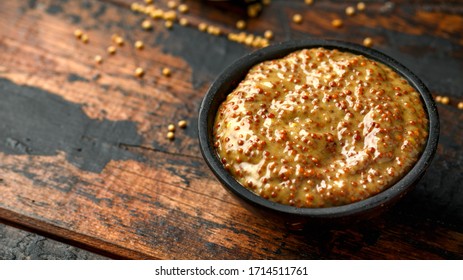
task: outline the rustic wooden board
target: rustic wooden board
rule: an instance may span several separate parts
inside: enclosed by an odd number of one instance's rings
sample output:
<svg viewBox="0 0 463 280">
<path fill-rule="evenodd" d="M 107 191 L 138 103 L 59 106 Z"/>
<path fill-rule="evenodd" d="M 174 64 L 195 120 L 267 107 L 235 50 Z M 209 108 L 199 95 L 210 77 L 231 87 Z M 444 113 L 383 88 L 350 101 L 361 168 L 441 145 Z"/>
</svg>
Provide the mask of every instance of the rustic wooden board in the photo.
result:
<svg viewBox="0 0 463 280">
<path fill-rule="evenodd" d="M 203 95 L 216 75 L 230 63 L 253 49 L 227 40 L 225 36 L 216 37 L 199 31 L 194 27 L 174 26 L 172 30 L 166 29 L 161 21 L 155 22 L 153 30 L 148 32 L 139 28 L 144 16 L 130 12 L 130 1 L 104 1 L 28 0 L 30 1 L 0 1 L 0 218 L 116 258 L 183 259 L 301 259 L 324 258 L 383 259 L 463 259 L 463 156 L 462 111 L 456 108 L 457 101 L 463 101 L 463 3 L 450 4 L 438 1 L 393 1 L 367 1 L 367 10 L 351 18 L 343 14 L 344 8 L 357 1 L 319 1 L 308 7 L 301 1 L 273 1 L 258 18 L 248 20 L 248 31 L 259 35 L 269 28 L 275 32 L 275 41 L 306 37 L 333 38 L 361 43 L 365 36 L 373 37 L 376 48 L 398 59 L 422 78 L 433 94 L 450 96 L 451 105 L 439 105 L 442 130 L 438 153 L 429 171 L 414 192 L 390 211 L 374 220 L 360 223 L 344 229 L 312 229 L 303 233 L 290 232 L 282 225 L 263 220 L 245 209 L 224 191 L 205 164 L 199 152 L 196 130 L 197 111 Z M 190 7 L 187 17 L 193 25 L 206 22 L 220 26 L 227 32 L 236 31 L 233 24 L 244 16 L 244 11 L 232 5 L 227 13 L 222 6 L 207 5 L 200 1 L 186 1 Z M 124 36 L 126 43 L 113 57 L 106 54 L 113 32 Z M 185 130 L 177 129 L 175 141 L 166 140 L 167 124 L 187 119 L 189 124 Z M 89 34 L 89 44 L 84 44 L 74 38 L 73 32 L 77 27 Z M 291 23 L 290 17 L 298 11 L 305 17 L 302 24 Z M 344 26 L 338 30 L 329 23 L 336 17 L 344 18 Z M 142 80 L 132 75 L 137 66 L 145 67 L 146 73 Z M 138 39 L 145 41 L 145 50 L 137 51 L 131 44 Z M 163 66 L 172 68 L 171 78 L 160 74 Z M 94 55 L 102 55 L 105 61 L 99 66 L 93 61 Z M 155 1 L 164 8 L 167 1 Z"/>
<path fill-rule="evenodd" d="M 92 253 L 87 251 L 37 234 L 6 225 L 0 223 L 0 260 L 84 260 L 104 260 L 109 258 Z"/>
</svg>

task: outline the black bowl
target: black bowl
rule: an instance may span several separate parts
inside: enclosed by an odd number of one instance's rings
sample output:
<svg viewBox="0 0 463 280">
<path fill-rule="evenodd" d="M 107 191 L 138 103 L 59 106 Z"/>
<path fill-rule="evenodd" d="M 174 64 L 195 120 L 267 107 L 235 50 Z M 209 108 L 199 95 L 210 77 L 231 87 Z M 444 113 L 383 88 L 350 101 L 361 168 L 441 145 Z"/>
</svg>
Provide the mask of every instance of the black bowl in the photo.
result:
<svg viewBox="0 0 463 280">
<path fill-rule="evenodd" d="M 364 218 L 368 218 L 381 212 L 389 207 L 413 188 L 429 166 L 437 148 L 439 133 L 439 120 L 436 106 L 429 91 L 419 78 L 398 62 L 386 55 L 375 50 L 351 43 L 327 40 L 310 40 L 290 41 L 277 44 L 256 51 L 242 57 L 223 71 L 210 87 L 204 98 L 199 111 L 199 121 L 198 125 L 200 146 L 204 159 L 223 186 L 254 212 L 263 214 L 267 219 L 281 221 L 294 225 L 304 224 L 308 222 L 332 224 L 343 224 Z M 414 166 L 406 175 L 391 187 L 371 197 L 361 201 L 341 206 L 322 208 L 300 208 L 276 203 L 260 197 L 239 184 L 230 173 L 226 171 L 220 161 L 213 145 L 213 126 L 218 107 L 245 76 L 251 67 L 263 61 L 281 58 L 298 49 L 322 47 L 328 49 L 335 49 L 361 55 L 389 66 L 404 77 L 419 92 L 429 119 L 429 134 L 423 153 Z"/>
</svg>

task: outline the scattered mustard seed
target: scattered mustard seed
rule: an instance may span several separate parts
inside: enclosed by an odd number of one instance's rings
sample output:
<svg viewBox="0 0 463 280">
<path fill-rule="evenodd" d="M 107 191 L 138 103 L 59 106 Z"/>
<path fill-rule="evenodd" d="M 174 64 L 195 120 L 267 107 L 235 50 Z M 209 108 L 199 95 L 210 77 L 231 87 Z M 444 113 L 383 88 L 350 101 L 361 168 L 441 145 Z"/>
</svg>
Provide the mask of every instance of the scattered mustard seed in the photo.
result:
<svg viewBox="0 0 463 280">
<path fill-rule="evenodd" d="M 270 43 L 269 42 L 267 39 L 263 39 L 262 41 L 261 39 L 260 45 L 257 47 L 265 47 L 269 46 Z"/>
<path fill-rule="evenodd" d="M 173 132 L 175 131 L 175 125 L 173 124 L 169 124 L 167 128 L 168 128 L 168 131 Z"/>
<path fill-rule="evenodd" d="M 172 10 L 173 11 L 168 11 L 163 14 L 163 19 L 166 20 L 175 21 L 177 18 L 177 14 L 176 12 Z"/>
<path fill-rule="evenodd" d="M 157 9 L 153 10 L 150 14 L 150 16 L 154 19 L 160 19 L 164 17 L 164 11 L 160 9 Z"/>
<path fill-rule="evenodd" d="M 254 40 L 254 36 L 253 34 L 249 34 L 245 37 L 244 41 L 244 45 L 245 44 L 249 46 L 251 46 Z"/>
<path fill-rule="evenodd" d="M 208 26 L 207 24 L 202 22 L 203 23 L 199 23 L 198 28 L 200 31 L 204 32 L 206 31 Z"/>
<path fill-rule="evenodd" d="M 256 3 L 256 4 L 249 5 L 247 8 L 247 12 L 248 16 L 252 18 L 257 16 L 262 9 L 262 5 L 260 3 Z"/>
<path fill-rule="evenodd" d="M 256 48 L 260 46 L 261 42 L 261 41 L 263 38 L 259 36 L 255 36 L 254 40 L 252 41 L 250 45 L 251 45 L 251 46 Z"/>
<path fill-rule="evenodd" d="M 187 18 L 180 18 L 179 20 L 179 24 L 182 26 L 186 26 L 190 23 L 189 22 Z"/>
<path fill-rule="evenodd" d="M 187 126 L 187 121 L 185 120 L 181 120 L 178 122 L 178 126 L 181 128 L 186 128 Z M 463 102 L 462 103 L 463 105 Z"/>
<path fill-rule="evenodd" d="M 100 55 L 96 55 L 94 58 L 94 60 L 97 64 L 101 64 L 103 60 L 101 56 Z"/>
<path fill-rule="evenodd" d="M 298 24 L 302 22 L 302 15 L 298 14 L 294 14 L 296 15 L 293 15 L 292 19 L 294 23 L 298 23 Z"/>
<path fill-rule="evenodd" d="M 443 96 L 441 100 L 441 103 L 445 105 L 447 105 L 451 102 L 450 101 L 449 97 L 445 96 Z"/>
<path fill-rule="evenodd" d="M 115 41 L 116 44 L 120 46 L 123 46 L 124 44 L 124 39 L 122 37 L 118 36 L 117 36 L 114 41 Z"/>
<path fill-rule="evenodd" d="M 87 44 L 89 40 L 89 38 L 87 34 L 82 34 L 81 38 L 80 38 L 83 43 Z"/>
<path fill-rule="evenodd" d="M 136 77 L 141 77 L 143 76 L 145 72 L 144 72 L 143 68 L 139 67 L 136 68 L 134 73 Z"/>
<path fill-rule="evenodd" d="M 162 74 L 167 77 L 169 77 L 171 74 L 171 69 L 167 67 L 164 67 L 162 70 Z"/>
<path fill-rule="evenodd" d="M 141 25 L 143 29 L 147 30 L 151 30 L 152 29 L 152 25 L 151 21 L 147 20 L 144 20 Z"/>
<path fill-rule="evenodd" d="M 146 14 L 147 10 L 145 6 L 140 5 L 140 6 L 137 11 L 141 13 L 142 13 Z"/>
<path fill-rule="evenodd" d="M 343 21 L 340 19 L 333 19 L 331 23 L 333 27 L 338 28 L 342 27 L 343 25 Z"/>
<path fill-rule="evenodd" d="M 364 37 L 363 44 L 365 47 L 371 47 L 373 45 L 373 41 L 372 38 L 368 37 L 366 37 L 365 39 Z"/>
<path fill-rule="evenodd" d="M 171 1 L 173 0 L 167 2 L 167 4 L 168 8 L 173 9 L 177 8 L 177 4 L 178 5 L 176 1 Z"/>
<path fill-rule="evenodd" d="M 178 10 L 179 12 L 184 14 L 188 12 L 189 11 L 189 7 L 185 4 L 181 4 L 178 6 Z"/>
<path fill-rule="evenodd" d="M 362 11 L 364 11 L 366 7 L 365 3 L 364 2 L 361 2 L 357 3 L 357 10 Z"/>
<path fill-rule="evenodd" d="M 167 138 L 170 140 L 174 140 L 175 136 L 174 132 L 169 131 L 167 134 Z"/>
<path fill-rule="evenodd" d="M 130 5 L 131 10 L 135 12 L 138 11 L 139 11 L 140 7 L 140 4 L 136 3 L 131 3 L 131 7 Z"/>
<path fill-rule="evenodd" d="M 217 36 L 221 34 L 221 29 L 219 27 L 210 25 L 210 26 L 207 27 L 207 33 L 211 34 L 212 35 Z"/>
<path fill-rule="evenodd" d="M 435 101 L 439 103 L 441 103 L 442 99 L 442 96 L 439 96 L 439 95 L 435 97 Z"/>
<path fill-rule="evenodd" d="M 74 32 L 74 36 L 78 39 L 79 39 L 81 38 L 83 34 L 82 30 L 78 29 L 77 28 Z"/>
<path fill-rule="evenodd" d="M 236 22 L 236 28 L 240 30 L 244 30 L 246 27 L 246 22 L 244 20 L 240 20 Z"/>
<path fill-rule="evenodd" d="M 260 36 L 255 36 L 252 34 L 248 34 L 244 32 L 239 32 L 241 33 L 228 33 L 227 38 L 231 41 L 232 41 L 248 45 L 249 46 L 260 48 L 261 47 L 265 47 L 269 45 L 269 40 Z"/>
<path fill-rule="evenodd" d="M 269 39 L 269 40 L 273 38 L 273 32 L 270 30 L 266 30 L 264 33 L 264 37 L 267 39 Z"/>
<path fill-rule="evenodd" d="M 137 40 L 134 44 L 135 48 L 140 50 L 144 48 L 144 45 L 142 41 Z"/>
<path fill-rule="evenodd" d="M 152 4 L 153 2 L 153 0 L 145 0 L 145 3 L 148 4 Z"/>
<path fill-rule="evenodd" d="M 166 20 L 164 24 L 166 28 L 171 29 L 173 26 L 173 22 L 170 20 Z"/>
<path fill-rule="evenodd" d="M 262 4 L 265 5 L 270 5 L 271 4 L 271 0 L 262 0 Z"/>
<path fill-rule="evenodd" d="M 109 46 L 107 49 L 108 53 L 112 55 L 116 53 L 116 47 L 112 46 Z"/>
<path fill-rule="evenodd" d="M 346 15 L 351 16 L 353 16 L 355 13 L 355 8 L 351 6 L 348 6 L 345 10 Z"/>
<path fill-rule="evenodd" d="M 313 0 L 305 0 L 305 4 L 309 5 L 313 4 Z"/>
<path fill-rule="evenodd" d="M 459 102 L 457 106 L 459 108 L 457 109 L 463 110 L 463 102 Z"/>
</svg>

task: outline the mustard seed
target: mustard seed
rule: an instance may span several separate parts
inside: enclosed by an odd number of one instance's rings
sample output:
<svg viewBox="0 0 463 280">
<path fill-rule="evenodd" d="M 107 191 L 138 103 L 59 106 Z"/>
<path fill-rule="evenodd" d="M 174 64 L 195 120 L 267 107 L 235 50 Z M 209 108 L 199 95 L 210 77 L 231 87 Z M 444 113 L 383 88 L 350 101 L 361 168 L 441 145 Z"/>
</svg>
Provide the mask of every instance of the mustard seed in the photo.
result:
<svg viewBox="0 0 463 280">
<path fill-rule="evenodd" d="M 200 31 L 205 32 L 207 29 L 208 25 L 205 23 L 199 23 L 198 28 Z"/>
<path fill-rule="evenodd" d="M 145 73 L 143 68 L 139 67 L 136 68 L 134 73 L 136 77 L 143 77 L 144 73 Z"/>
<path fill-rule="evenodd" d="M 457 106 L 459 108 L 457 109 L 463 110 L 463 102 L 459 102 Z"/>
<path fill-rule="evenodd" d="M 112 55 L 116 53 L 116 47 L 112 46 L 109 46 L 107 49 L 108 53 Z"/>
<path fill-rule="evenodd" d="M 148 4 L 152 4 L 153 2 L 153 0 L 145 0 L 145 3 Z"/>
<path fill-rule="evenodd" d="M 175 9 L 177 6 L 178 5 L 176 1 L 168 1 L 167 4 L 168 8 L 173 9 Z"/>
<path fill-rule="evenodd" d="M 180 18 L 179 23 L 181 26 L 187 26 L 189 23 L 188 19 L 186 18 Z"/>
<path fill-rule="evenodd" d="M 271 4 L 271 0 L 262 0 L 262 4 L 266 5 L 270 5 Z"/>
<path fill-rule="evenodd" d="M 439 103 L 441 103 L 442 99 L 442 96 L 439 96 L 439 95 L 435 97 L 435 101 Z"/>
<path fill-rule="evenodd" d="M 257 47 L 265 47 L 269 46 L 269 41 L 266 39 L 262 39 L 259 46 Z"/>
<path fill-rule="evenodd" d="M 361 2 L 357 3 L 357 10 L 362 11 L 364 11 L 366 7 L 365 3 L 364 2 Z"/>
<path fill-rule="evenodd" d="M 157 9 L 153 10 L 150 14 L 151 18 L 156 19 L 160 19 L 164 17 L 164 11 L 160 9 Z"/>
<path fill-rule="evenodd" d="M 366 37 L 365 39 L 364 37 L 363 44 L 363 45 L 367 47 L 371 47 L 373 44 L 373 42 L 372 38 L 368 37 Z"/>
<path fill-rule="evenodd" d="M 184 14 L 188 12 L 189 11 L 189 7 L 185 4 L 182 4 L 178 6 L 178 10 L 179 12 Z"/>
<path fill-rule="evenodd" d="M 264 37 L 267 39 L 269 39 L 269 40 L 273 38 L 273 32 L 270 30 L 266 30 L 264 33 Z"/>
<path fill-rule="evenodd" d="M 89 40 L 89 38 L 87 34 L 82 34 L 81 38 L 80 38 L 83 43 L 87 44 Z"/>
<path fill-rule="evenodd" d="M 294 23 L 298 23 L 298 24 L 302 22 L 302 15 L 298 14 L 294 14 L 296 15 L 293 15 L 292 19 Z"/>
<path fill-rule="evenodd" d="M 240 30 L 244 30 L 246 27 L 246 22 L 244 20 L 240 20 L 236 22 L 236 28 Z"/>
<path fill-rule="evenodd" d="M 177 18 L 177 14 L 176 12 L 172 10 L 173 11 L 168 11 L 163 14 L 163 18 L 164 20 L 175 21 Z"/>
<path fill-rule="evenodd" d="M 333 19 L 331 23 L 333 27 L 338 28 L 342 27 L 343 25 L 343 21 L 340 19 Z"/>
<path fill-rule="evenodd" d="M 174 140 L 175 136 L 174 132 L 169 131 L 167 134 L 167 138 L 170 140 Z"/>
<path fill-rule="evenodd" d="M 348 6 L 345 10 L 346 15 L 351 16 L 353 16 L 355 13 L 355 8 L 351 6 Z"/>
<path fill-rule="evenodd" d="M 166 28 L 171 29 L 173 26 L 173 22 L 169 20 L 166 20 L 164 24 Z"/>
<path fill-rule="evenodd" d="M 169 124 L 168 127 L 168 131 L 170 132 L 174 132 L 175 130 L 175 125 L 173 124 Z"/>
<path fill-rule="evenodd" d="M 147 12 L 147 10 L 145 6 L 141 6 L 141 4 L 139 8 L 138 7 L 138 12 L 140 12 L 146 14 Z"/>
<path fill-rule="evenodd" d="M 186 128 L 187 126 L 187 121 L 185 120 L 181 120 L 178 122 L 178 126 L 181 128 Z"/>
<path fill-rule="evenodd" d="M 256 17 L 262 9 L 262 5 L 260 3 L 256 3 L 256 4 L 249 5 L 247 8 L 247 13 L 249 17 Z"/>
<path fill-rule="evenodd" d="M 131 3 L 131 7 L 130 5 L 131 10 L 135 12 L 139 11 L 140 7 L 140 4 L 136 3 Z"/>
<path fill-rule="evenodd" d="M 313 4 L 313 0 L 305 0 L 305 4 L 309 5 Z"/>
<path fill-rule="evenodd" d="M 245 44 L 249 46 L 251 46 L 254 40 L 254 36 L 253 34 L 249 34 L 245 37 L 244 44 Z"/>
<path fill-rule="evenodd" d="M 221 29 L 219 27 L 210 25 L 210 26 L 207 27 L 207 33 L 209 33 L 209 34 L 217 36 L 221 34 Z"/>
<path fill-rule="evenodd" d="M 94 60 L 97 64 L 101 64 L 103 60 L 101 56 L 100 55 L 96 55 L 94 58 Z"/>
<path fill-rule="evenodd" d="M 116 44 L 120 46 L 123 46 L 124 44 L 124 39 L 122 37 L 118 36 L 117 36 L 114 41 L 115 41 Z"/>
<path fill-rule="evenodd" d="M 135 48 L 140 50 L 144 48 L 144 43 L 141 41 L 137 40 L 134 44 Z"/>
<path fill-rule="evenodd" d="M 78 39 L 79 39 L 81 38 L 83 34 L 82 30 L 78 29 L 77 28 L 74 32 L 74 36 Z"/>
<path fill-rule="evenodd" d="M 446 105 L 450 103 L 450 101 L 449 97 L 445 96 L 443 98 L 442 96 L 441 103 L 445 105 Z"/>
<path fill-rule="evenodd" d="M 171 69 L 167 67 L 164 67 L 162 70 L 162 74 L 167 77 L 169 77 L 171 74 Z"/>
<path fill-rule="evenodd" d="M 151 21 L 147 20 L 144 20 L 141 25 L 144 30 L 150 30 L 152 29 L 152 25 Z"/>
</svg>

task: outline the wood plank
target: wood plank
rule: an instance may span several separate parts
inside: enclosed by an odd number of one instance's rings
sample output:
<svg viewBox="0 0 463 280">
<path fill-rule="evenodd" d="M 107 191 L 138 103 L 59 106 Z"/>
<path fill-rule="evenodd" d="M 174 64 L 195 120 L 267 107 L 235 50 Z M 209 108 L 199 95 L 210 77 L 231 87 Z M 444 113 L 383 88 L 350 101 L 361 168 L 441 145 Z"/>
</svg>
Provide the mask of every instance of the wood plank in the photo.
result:
<svg viewBox="0 0 463 280">
<path fill-rule="evenodd" d="M 6 225 L 0 223 L 0 260 L 38 260 L 42 259 L 53 260 L 104 260 L 108 258 L 78 248 L 67 244 L 50 239 L 40 235 Z"/>
<path fill-rule="evenodd" d="M 463 172 L 461 112 L 454 105 L 461 99 L 463 42 L 461 37 L 463 14 L 460 3 L 451 13 L 436 2 L 425 0 L 423 5 L 401 1 L 388 11 L 380 1 L 369 4 L 366 11 L 351 18 L 342 14 L 347 3 L 323 1 L 307 8 L 301 1 L 272 1 L 259 18 L 248 20 L 248 31 L 260 35 L 267 29 L 274 30 L 277 41 L 293 38 L 328 37 L 360 42 L 368 35 L 374 39 L 375 47 L 397 58 L 423 78 L 433 93 L 449 95 L 453 102 L 439 107 L 442 121 L 442 139 L 436 159 L 424 179 L 410 196 L 388 213 L 372 221 L 363 222 L 345 229 L 312 229 L 301 234 L 289 231 L 283 225 L 264 220 L 245 209 L 222 189 L 201 158 L 196 137 L 196 114 L 205 91 L 216 75 L 230 63 L 253 49 L 228 41 L 225 36 L 215 37 L 198 31 L 194 26 L 203 21 L 223 27 L 224 32 L 235 32 L 234 23 L 243 16 L 243 11 L 235 8 L 234 13 L 226 13 L 221 8 L 208 6 L 200 1 L 187 1 L 191 11 L 186 15 L 193 27 L 175 25 L 171 31 L 164 28 L 162 22 L 155 22 L 152 32 L 142 31 L 140 24 L 144 17 L 129 10 L 130 1 L 50 1 L 4 1 L 0 3 L 0 77 L 0 189 L 0 217 L 13 223 L 50 234 L 76 244 L 118 258 L 201 259 L 410 258 L 438 259 L 463 257 L 463 194 L 460 187 Z M 165 138 L 167 124 L 186 118 L 189 124 L 185 130 L 178 129 L 173 143 Z M 113 57 L 105 53 L 114 32 L 125 37 L 126 43 Z M 89 34 L 90 43 L 84 44 L 74 38 L 73 31 L 79 27 Z M 330 22 L 333 17 L 342 17 L 346 24 L 340 29 L 333 28 Z M 290 21 L 291 15 L 301 11 L 305 18 L 299 26 Z M 133 72 L 139 65 L 147 71 L 142 79 L 134 77 Z M 132 45 L 138 38 L 145 42 L 145 50 L 137 51 Z M 162 67 L 172 68 L 171 78 L 161 75 Z M 100 66 L 93 61 L 94 55 L 103 55 L 104 61 Z M 167 1 L 158 1 L 163 8 Z"/>
</svg>

